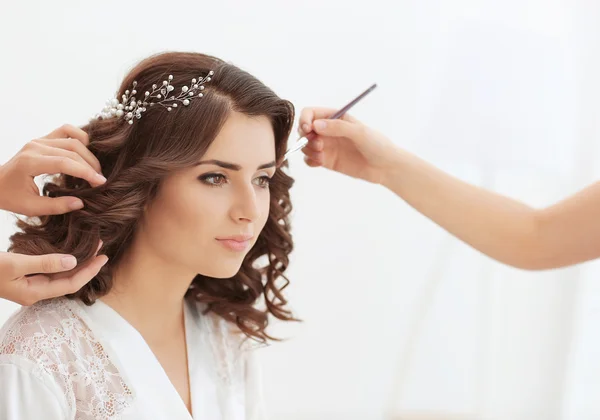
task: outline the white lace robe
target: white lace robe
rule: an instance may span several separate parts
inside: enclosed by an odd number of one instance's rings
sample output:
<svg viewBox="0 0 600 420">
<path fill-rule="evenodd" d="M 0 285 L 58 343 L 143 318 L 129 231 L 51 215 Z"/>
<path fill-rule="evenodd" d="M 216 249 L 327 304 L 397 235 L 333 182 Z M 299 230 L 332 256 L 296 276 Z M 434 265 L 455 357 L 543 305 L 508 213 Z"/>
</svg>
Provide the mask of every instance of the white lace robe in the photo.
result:
<svg viewBox="0 0 600 420">
<path fill-rule="evenodd" d="M 188 352 L 192 417 L 160 364 L 140 334 L 114 310 L 100 300 L 90 307 L 79 301 L 60 298 L 45 301 L 19 310 L 12 316 L 0 331 L 0 420 L 41 419 L 47 420 L 64 419 L 88 420 L 95 419 L 244 420 L 256 420 L 265 418 L 262 402 L 260 375 L 252 349 L 240 344 L 240 337 L 234 334 L 225 321 L 215 315 L 202 315 L 197 303 L 185 304 L 185 323 Z"/>
</svg>

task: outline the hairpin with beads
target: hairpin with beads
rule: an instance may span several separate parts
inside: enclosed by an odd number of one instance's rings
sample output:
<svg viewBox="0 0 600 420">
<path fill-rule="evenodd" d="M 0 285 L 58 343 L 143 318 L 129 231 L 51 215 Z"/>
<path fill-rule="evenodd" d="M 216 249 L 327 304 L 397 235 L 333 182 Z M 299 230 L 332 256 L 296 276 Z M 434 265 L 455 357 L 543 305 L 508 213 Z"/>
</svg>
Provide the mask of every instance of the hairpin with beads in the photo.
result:
<svg viewBox="0 0 600 420">
<path fill-rule="evenodd" d="M 189 86 L 185 85 L 181 87 L 181 91 L 176 95 L 170 93 L 175 89 L 172 84 L 173 76 L 171 75 L 159 85 L 153 84 L 151 91 L 146 91 L 144 95 L 143 99 L 136 99 L 137 89 L 137 81 L 133 82 L 132 90 L 126 90 L 122 97 L 121 103 L 115 98 L 108 100 L 102 111 L 91 118 L 90 120 L 117 118 L 122 118 L 130 124 L 133 124 L 134 119 L 140 119 L 143 113 L 149 107 L 160 105 L 168 111 L 178 107 L 179 105 L 188 106 L 193 98 L 199 98 L 203 97 L 204 83 L 209 82 L 214 73 L 211 70 L 206 76 L 192 79 Z"/>
</svg>

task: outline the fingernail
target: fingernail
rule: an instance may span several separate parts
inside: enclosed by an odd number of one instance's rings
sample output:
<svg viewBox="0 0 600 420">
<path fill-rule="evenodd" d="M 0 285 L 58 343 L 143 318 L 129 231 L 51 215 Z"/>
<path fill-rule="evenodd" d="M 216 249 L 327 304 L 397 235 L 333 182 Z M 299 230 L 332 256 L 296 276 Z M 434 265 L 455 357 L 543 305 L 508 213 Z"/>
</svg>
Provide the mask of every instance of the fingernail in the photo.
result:
<svg viewBox="0 0 600 420">
<path fill-rule="evenodd" d="M 96 174 L 96 179 L 100 182 L 104 183 L 108 180 L 105 177 L 100 174 Z"/>
<path fill-rule="evenodd" d="M 97 248 L 96 253 L 100 250 L 103 244 L 103 241 L 101 240 L 100 239 L 99 244 Z"/>
<path fill-rule="evenodd" d="M 84 207 L 84 203 L 79 199 L 75 199 L 71 201 L 70 200 L 69 207 L 72 210 L 78 210 L 83 208 Z"/>
<path fill-rule="evenodd" d="M 302 125 L 302 128 L 305 133 L 306 133 L 310 132 L 310 126 L 306 123 Z"/>
<path fill-rule="evenodd" d="M 66 256 L 61 259 L 61 263 L 64 269 L 71 269 L 75 267 L 77 265 L 77 261 L 75 257 L 71 256 Z"/>
<path fill-rule="evenodd" d="M 325 128 L 326 126 L 326 122 L 322 120 L 318 120 L 313 123 L 315 128 L 321 130 Z"/>
</svg>

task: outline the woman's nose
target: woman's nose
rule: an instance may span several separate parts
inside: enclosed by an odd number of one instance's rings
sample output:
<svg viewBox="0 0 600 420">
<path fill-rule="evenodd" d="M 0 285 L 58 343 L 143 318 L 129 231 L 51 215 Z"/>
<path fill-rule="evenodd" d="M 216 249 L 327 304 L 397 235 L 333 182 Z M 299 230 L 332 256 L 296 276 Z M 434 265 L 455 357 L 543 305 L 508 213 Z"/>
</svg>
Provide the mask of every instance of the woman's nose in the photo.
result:
<svg viewBox="0 0 600 420">
<path fill-rule="evenodd" d="M 242 188 L 236 192 L 236 199 L 232 209 L 232 217 L 238 221 L 255 221 L 259 214 L 258 203 L 256 193 L 253 186 L 247 186 L 249 187 Z"/>
</svg>

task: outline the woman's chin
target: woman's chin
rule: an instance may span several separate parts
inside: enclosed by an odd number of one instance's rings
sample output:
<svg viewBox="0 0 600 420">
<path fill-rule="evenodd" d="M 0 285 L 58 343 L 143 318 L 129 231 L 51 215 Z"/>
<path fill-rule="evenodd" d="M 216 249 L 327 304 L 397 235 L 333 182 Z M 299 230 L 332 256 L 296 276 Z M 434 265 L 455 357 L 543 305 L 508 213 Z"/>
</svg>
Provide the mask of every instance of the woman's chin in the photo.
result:
<svg viewBox="0 0 600 420">
<path fill-rule="evenodd" d="M 236 275 L 240 271 L 242 260 L 239 263 L 217 264 L 213 267 L 199 271 L 199 273 L 205 276 L 218 279 L 225 279 L 230 278 Z"/>
</svg>

